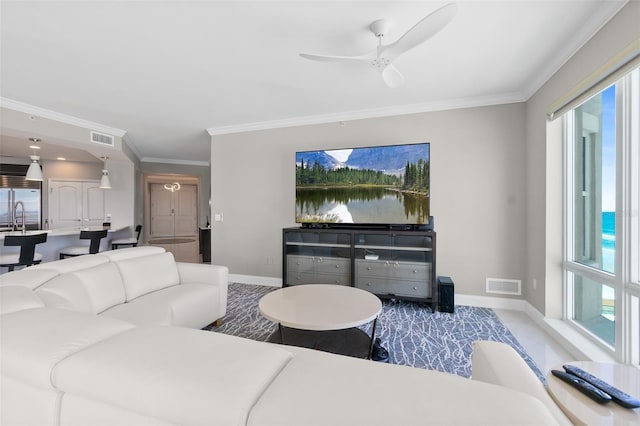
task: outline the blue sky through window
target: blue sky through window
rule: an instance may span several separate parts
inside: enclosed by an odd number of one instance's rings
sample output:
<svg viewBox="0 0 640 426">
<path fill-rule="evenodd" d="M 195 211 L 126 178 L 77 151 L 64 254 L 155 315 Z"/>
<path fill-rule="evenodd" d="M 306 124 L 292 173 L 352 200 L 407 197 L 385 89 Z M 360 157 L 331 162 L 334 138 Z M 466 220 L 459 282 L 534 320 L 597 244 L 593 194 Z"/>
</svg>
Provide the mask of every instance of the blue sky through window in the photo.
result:
<svg viewBox="0 0 640 426">
<path fill-rule="evenodd" d="M 602 92 L 602 212 L 611 212 L 615 211 L 615 190 L 616 186 L 615 182 L 616 174 L 616 151 L 615 142 L 616 138 L 615 119 L 615 86 L 611 86 Z"/>
</svg>

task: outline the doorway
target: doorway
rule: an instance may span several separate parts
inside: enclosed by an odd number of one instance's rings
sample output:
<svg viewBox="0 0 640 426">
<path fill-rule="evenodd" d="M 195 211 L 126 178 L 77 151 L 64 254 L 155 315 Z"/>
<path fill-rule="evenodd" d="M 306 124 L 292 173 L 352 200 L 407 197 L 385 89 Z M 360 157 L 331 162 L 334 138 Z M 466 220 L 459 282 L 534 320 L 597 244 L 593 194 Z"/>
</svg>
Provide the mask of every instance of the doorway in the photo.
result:
<svg viewBox="0 0 640 426">
<path fill-rule="evenodd" d="M 168 251 L 173 253 L 177 261 L 197 263 L 199 259 L 198 234 L 199 188 L 199 178 L 194 176 L 153 174 L 145 176 L 146 211 L 145 220 L 145 239 L 148 244 L 164 247 Z"/>
</svg>

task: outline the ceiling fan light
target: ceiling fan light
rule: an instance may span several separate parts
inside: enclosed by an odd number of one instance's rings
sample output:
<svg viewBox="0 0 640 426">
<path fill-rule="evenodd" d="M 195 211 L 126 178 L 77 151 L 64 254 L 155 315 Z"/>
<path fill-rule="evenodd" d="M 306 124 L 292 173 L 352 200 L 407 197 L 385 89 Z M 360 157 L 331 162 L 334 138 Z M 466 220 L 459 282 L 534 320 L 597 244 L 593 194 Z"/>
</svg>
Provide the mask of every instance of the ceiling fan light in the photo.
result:
<svg viewBox="0 0 640 426">
<path fill-rule="evenodd" d="M 31 164 L 29 166 L 25 179 L 31 181 L 43 181 L 43 176 L 42 171 L 38 162 L 41 157 L 34 155 L 30 156 L 31 160 Z"/>
<path fill-rule="evenodd" d="M 99 188 L 104 189 L 111 189 L 112 187 L 109 178 L 109 174 L 108 170 L 104 169 L 102 171 L 102 175 Z"/>
</svg>

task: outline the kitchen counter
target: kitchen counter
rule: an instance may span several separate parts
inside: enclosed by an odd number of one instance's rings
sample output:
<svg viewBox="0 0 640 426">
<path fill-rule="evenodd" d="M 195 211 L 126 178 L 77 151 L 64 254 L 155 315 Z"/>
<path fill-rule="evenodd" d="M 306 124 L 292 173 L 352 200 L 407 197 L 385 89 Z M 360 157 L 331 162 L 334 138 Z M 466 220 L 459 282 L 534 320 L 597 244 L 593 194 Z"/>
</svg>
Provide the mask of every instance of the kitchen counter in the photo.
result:
<svg viewBox="0 0 640 426">
<path fill-rule="evenodd" d="M 63 228 L 47 230 L 31 230 L 26 232 L 26 235 L 31 235 L 43 233 L 48 233 L 47 242 L 36 246 L 36 252 L 43 254 L 43 263 L 59 259 L 59 251 L 66 247 L 76 245 L 89 245 L 89 240 L 80 240 L 79 235 L 81 230 L 80 226 L 71 228 Z M 111 239 L 130 237 L 133 233 L 133 226 L 112 226 L 108 231 L 107 237 L 101 240 L 100 251 L 111 250 Z M 22 235 L 21 231 L 10 231 L 8 232 L 0 232 L 0 254 L 13 253 L 18 253 L 21 247 L 4 247 L 4 238 L 8 235 Z M 101 226 L 95 227 L 81 228 L 84 230 L 99 230 L 103 229 Z M 6 268 L 0 268 L 0 272 L 6 272 Z"/>
<path fill-rule="evenodd" d="M 88 227 L 82 228 L 78 227 L 66 228 L 53 229 L 45 230 L 27 230 L 25 235 L 34 235 L 43 233 L 47 233 L 49 238 L 61 236 L 75 235 L 79 235 L 81 230 L 102 230 L 102 227 L 98 226 L 99 227 Z M 130 229 L 130 226 L 112 227 L 108 230 L 108 238 L 110 238 L 112 233 L 119 232 L 123 230 Z M 2 241 L 6 235 L 23 235 L 21 230 L 16 231 L 0 232 L 0 241 Z"/>
</svg>

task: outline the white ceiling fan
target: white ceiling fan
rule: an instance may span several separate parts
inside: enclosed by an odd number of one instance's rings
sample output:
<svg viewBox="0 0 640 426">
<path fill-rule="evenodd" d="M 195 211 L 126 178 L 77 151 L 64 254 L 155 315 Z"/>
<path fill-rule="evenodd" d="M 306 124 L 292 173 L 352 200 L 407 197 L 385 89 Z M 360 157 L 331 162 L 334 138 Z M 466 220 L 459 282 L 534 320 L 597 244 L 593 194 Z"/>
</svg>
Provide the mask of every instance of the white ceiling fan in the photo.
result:
<svg viewBox="0 0 640 426">
<path fill-rule="evenodd" d="M 394 88 L 401 86 L 404 81 L 404 77 L 392 63 L 399 56 L 427 40 L 440 31 L 453 19 L 457 11 L 456 3 L 449 3 L 429 14 L 410 29 L 394 43 L 383 45 L 382 40 L 390 26 L 390 21 L 382 19 L 371 22 L 369 28 L 378 39 L 378 46 L 375 50 L 359 56 L 334 56 L 300 53 L 301 57 L 311 60 L 331 62 L 352 62 L 369 64 L 380 72 L 384 81 L 389 87 Z"/>
</svg>

